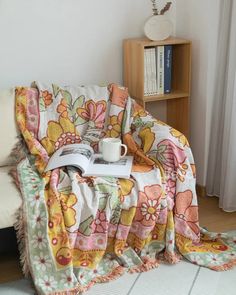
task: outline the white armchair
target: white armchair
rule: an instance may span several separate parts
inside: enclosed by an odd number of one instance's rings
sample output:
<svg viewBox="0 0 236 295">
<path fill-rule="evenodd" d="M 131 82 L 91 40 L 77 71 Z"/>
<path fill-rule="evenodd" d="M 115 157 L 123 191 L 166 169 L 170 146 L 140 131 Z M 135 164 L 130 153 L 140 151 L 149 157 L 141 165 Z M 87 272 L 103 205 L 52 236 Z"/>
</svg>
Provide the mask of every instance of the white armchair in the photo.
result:
<svg viewBox="0 0 236 295">
<path fill-rule="evenodd" d="M 3 90 L 5 91 L 0 91 L 0 199 L 1 203 L 0 210 L 0 229 L 12 227 L 16 220 L 16 210 L 20 207 L 21 203 L 21 198 L 19 193 L 13 182 L 9 172 L 12 167 L 13 163 L 9 157 L 12 149 L 17 141 L 17 137 L 18 133 L 17 128 L 15 121 L 15 106 L 14 89 Z"/>
</svg>

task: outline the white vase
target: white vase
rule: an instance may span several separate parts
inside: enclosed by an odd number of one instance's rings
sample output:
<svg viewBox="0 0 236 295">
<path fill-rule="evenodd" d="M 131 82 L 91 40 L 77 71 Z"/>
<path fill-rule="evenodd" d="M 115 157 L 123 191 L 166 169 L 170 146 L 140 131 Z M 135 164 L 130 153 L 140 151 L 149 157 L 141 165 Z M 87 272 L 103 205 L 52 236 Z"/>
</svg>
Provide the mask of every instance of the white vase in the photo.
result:
<svg viewBox="0 0 236 295">
<path fill-rule="evenodd" d="M 164 15 L 153 15 L 147 20 L 144 26 L 144 32 L 147 38 L 154 41 L 164 40 L 166 39 L 172 34 L 173 30 L 173 25 L 171 21 Z"/>
</svg>

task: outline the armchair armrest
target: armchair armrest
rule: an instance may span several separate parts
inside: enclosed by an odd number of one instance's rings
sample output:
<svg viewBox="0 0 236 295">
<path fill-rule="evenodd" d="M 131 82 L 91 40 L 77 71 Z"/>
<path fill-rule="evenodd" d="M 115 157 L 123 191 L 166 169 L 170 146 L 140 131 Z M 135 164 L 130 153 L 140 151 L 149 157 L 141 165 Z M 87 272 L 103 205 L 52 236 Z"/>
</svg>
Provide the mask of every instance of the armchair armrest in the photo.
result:
<svg viewBox="0 0 236 295">
<path fill-rule="evenodd" d="M 125 134 L 124 138 L 127 140 L 133 140 L 133 147 L 132 152 L 136 155 L 141 153 L 145 163 L 151 165 L 155 164 L 167 171 L 175 171 L 179 174 L 184 176 L 190 167 L 195 178 L 195 168 L 193 156 L 187 139 L 182 133 L 161 121 L 156 119 L 134 101 L 132 109 L 133 110 L 129 136 Z"/>
</svg>

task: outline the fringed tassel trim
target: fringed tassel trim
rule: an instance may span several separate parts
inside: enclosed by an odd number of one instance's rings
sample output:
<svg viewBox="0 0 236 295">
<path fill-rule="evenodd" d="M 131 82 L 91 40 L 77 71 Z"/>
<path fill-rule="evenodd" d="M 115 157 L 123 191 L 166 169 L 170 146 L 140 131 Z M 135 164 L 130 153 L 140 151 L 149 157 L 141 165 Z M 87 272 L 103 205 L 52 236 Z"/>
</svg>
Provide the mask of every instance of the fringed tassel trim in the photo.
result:
<svg viewBox="0 0 236 295">
<path fill-rule="evenodd" d="M 64 291 L 52 292 L 47 295 L 76 295 L 85 292 L 91 288 L 91 287 L 97 283 L 103 283 L 108 282 L 112 280 L 114 280 L 121 276 L 125 271 L 125 268 L 121 266 L 116 267 L 111 273 L 105 276 L 101 276 L 96 278 L 90 282 L 87 286 L 78 286 L 70 290 Z"/>
<path fill-rule="evenodd" d="M 179 262 L 181 259 L 182 258 L 181 255 L 180 255 L 176 253 L 170 253 L 165 251 L 164 253 L 164 257 L 167 262 L 171 264 L 175 264 Z"/>
<path fill-rule="evenodd" d="M 130 268 L 128 272 L 132 274 L 132 273 L 136 273 L 145 272 L 158 267 L 159 265 L 159 260 L 155 259 L 153 259 L 146 257 L 144 257 L 142 258 L 143 262 L 141 265 Z"/>
<path fill-rule="evenodd" d="M 95 278 L 94 282 L 97 283 L 102 283 L 117 279 L 119 277 L 125 272 L 125 268 L 121 266 L 118 266 L 118 267 L 114 269 L 111 273 L 105 276 L 102 276 Z"/>
<path fill-rule="evenodd" d="M 233 260 L 229 262 L 222 265 L 212 267 L 208 267 L 211 269 L 217 271 L 226 271 L 232 269 L 235 265 L 236 267 L 236 259 L 233 259 Z"/>
<path fill-rule="evenodd" d="M 76 295 L 84 292 L 87 290 L 84 290 L 84 287 L 79 286 L 77 287 L 76 287 L 67 291 L 61 291 L 49 293 L 48 295 Z"/>
<path fill-rule="evenodd" d="M 22 267 L 22 271 L 25 277 L 29 277 L 30 275 L 29 264 L 27 250 L 26 246 L 25 233 L 25 227 L 23 213 L 23 205 L 18 209 L 18 213 L 16 223 L 15 221 L 14 227 L 16 231 L 16 235 L 18 244 L 18 248 L 20 253 L 20 260 Z"/>
</svg>

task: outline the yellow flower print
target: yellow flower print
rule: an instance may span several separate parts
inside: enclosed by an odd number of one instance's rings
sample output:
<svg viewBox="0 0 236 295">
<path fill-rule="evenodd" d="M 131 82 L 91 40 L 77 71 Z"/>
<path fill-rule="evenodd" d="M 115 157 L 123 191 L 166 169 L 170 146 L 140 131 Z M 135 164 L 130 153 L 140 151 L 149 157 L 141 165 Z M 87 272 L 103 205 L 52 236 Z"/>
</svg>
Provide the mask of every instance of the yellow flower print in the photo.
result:
<svg viewBox="0 0 236 295">
<path fill-rule="evenodd" d="M 120 220 L 120 222 L 122 225 L 129 226 L 131 225 L 135 215 L 136 209 L 135 207 L 131 207 L 127 210 L 123 209 L 121 213 Z"/>
<path fill-rule="evenodd" d="M 145 154 L 150 151 L 151 148 L 155 139 L 155 134 L 152 132 L 150 127 L 142 129 L 141 129 L 139 133 L 139 137 L 141 138 L 142 142 L 142 147 L 143 151 Z"/>
<path fill-rule="evenodd" d="M 134 182 L 132 180 L 126 179 L 119 179 L 120 186 L 121 190 L 123 196 L 127 196 L 130 195 L 131 192 L 134 186 Z"/>
<path fill-rule="evenodd" d="M 27 88 L 25 87 L 16 87 L 15 91 L 15 95 L 18 96 L 25 96 L 27 92 Z"/>
<path fill-rule="evenodd" d="M 177 130 L 173 128 L 171 128 L 170 132 L 172 136 L 176 137 L 177 139 L 178 137 L 179 142 L 184 146 L 188 146 L 189 148 L 189 144 L 187 139 L 182 133 Z"/>
<path fill-rule="evenodd" d="M 119 179 L 120 188 L 120 192 L 119 193 L 121 202 L 123 202 L 125 197 L 130 195 L 131 192 L 134 186 L 134 182 L 132 180 L 126 179 Z"/>
<path fill-rule="evenodd" d="M 155 162 L 145 155 L 143 151 L 134 140 L 131 134 L 129 133 L 127 133 L 123 135 L 123 143 L 127 145 L 129 153 L 133 155 L 135 158 L 135 163 L 142 164 L 150 165 L 153 166 Z M 134 164 L 133 167 L 131 168 L 134 168 Z"/>
<path fill-rule="evenodd" d="M 138 104 L 135 102 L 134 105 L 134 112 L 133 116 L 135 117 L 139 116 L 137 117 L 146 117 L 148 113 L 142 108 L 144 107 L 142 107 Z"/>
<path fill-rule="evenodd" d="M 77 199 L 75 195 L 72 193 L 68 195 L 61 193 L 60 198 L 62 208 L 63 212 L 65 225 L 66 227 L 70 227 L 74 225 L 76 221 L 75 219 L 76 213 L 75 209 L 73 209 L 73 206 L 77 203 Z"/>
<path fill-rule="evenodd" d="M 60 117 L 59 122 L 54 121 L 50 121 L 48 124 L 47 132 L 47 136 L 42 139 L 41 143 L 47 151 L 50 156 L 55 150 L 56 150 L 62 146 L 65 145 L 75 143 L 79 143 L 81 140 L 80 136 L 77 134 L 76 129 L 73 123 L 67 118 Z"/>
<path fill-rule="evenodd" d="M 117 256 L 121 256 L 123 253 L 126 243 L 126 241 L 122 240 L 118 240 L 118 238 L 115 242 L 114 249 L 114 251 Z"/>
<path fill-rule="evenodd" d="M 119 113 L 118 116 L 114 115 L 109 117 L 107 125 L 107 137 L 112 137 L 116 138 L 120 136 L 121 130 L 121 124 L 123 113 L 123 111 Z"/>
</svg>

